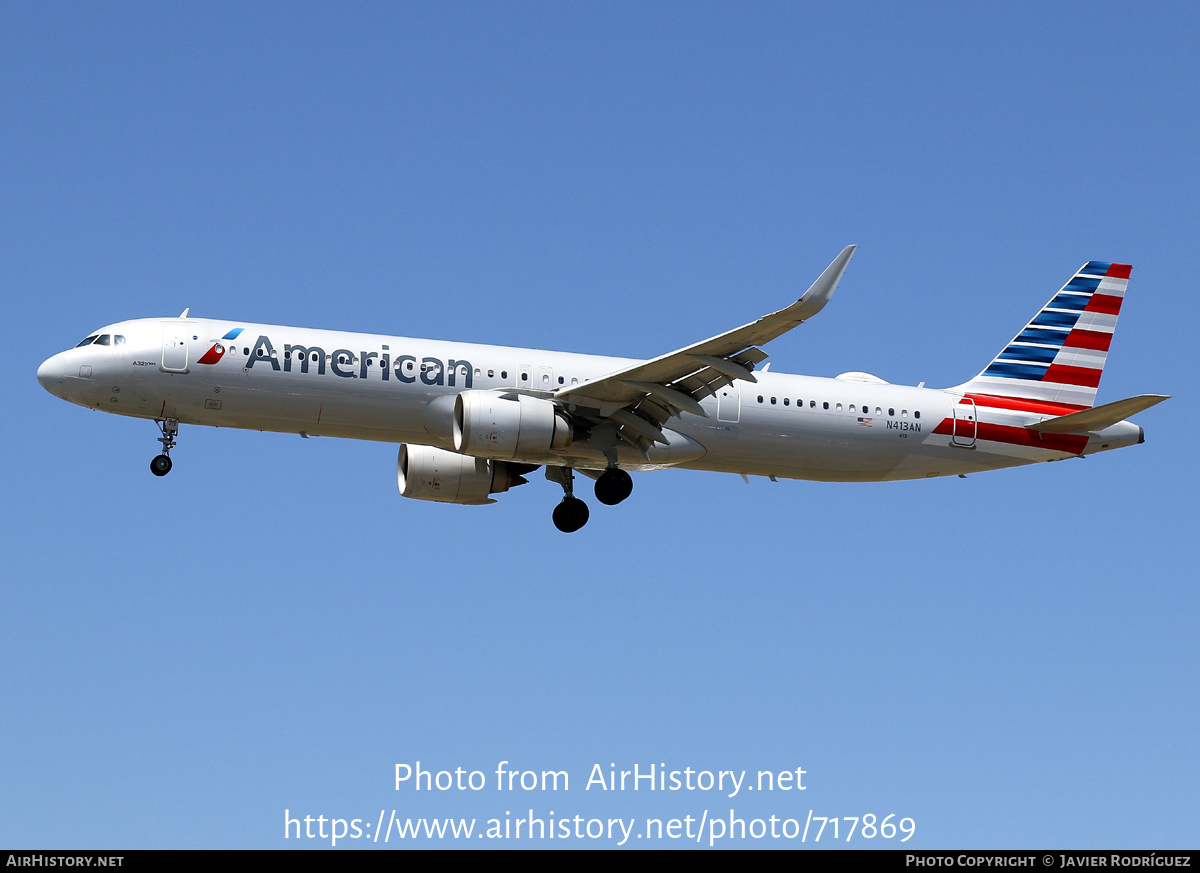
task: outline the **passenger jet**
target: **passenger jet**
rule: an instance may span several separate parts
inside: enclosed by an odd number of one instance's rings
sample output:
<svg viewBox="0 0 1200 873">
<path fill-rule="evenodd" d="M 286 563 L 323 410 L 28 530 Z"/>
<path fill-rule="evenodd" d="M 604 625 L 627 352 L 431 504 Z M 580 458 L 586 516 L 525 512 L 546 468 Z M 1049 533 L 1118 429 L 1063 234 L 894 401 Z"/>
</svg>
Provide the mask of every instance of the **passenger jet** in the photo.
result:
<svg viewBox="0 0 1200 873">
<path fill-rule="evenodd" d="M 552 514 L 557 529 L 572 533 L 588 522 L 589 508 L 574 492 L 576 471 L 594 480 L 597 501 L 617 505 L 633 492 L 631 473 L 676 467 L 780 478 L 862 482 L 950 476 L 1087 455 L 1143 442 L 1143 428 L 1125 419 L 1168 398 L 1146 394 L 1097 406 L 1093 405 L 1131 270 L 1129 265 L 1090 261 L 1079 270 L 977 376 L 953 388 L 895 386 L 862 371 L 825 378 L 770 372 L 762 346 L 815 316 L 829 301 L 856 248 L 848 245 L 795 303 L 741 327 L 653 359 L 643 360 L 188 317 L 139 319 L 107 325 L 40 365 L 37 379 L 50 393 L 81 406 L 155 421 L 162 449 L 149 465 L 156 476 L 168 474 L 181 423 L 399 443 L 397 474 L 400 494 L 416 499 L 471 505 L 487 504 L 540 466 L 565 492 Z"/>
</svg>

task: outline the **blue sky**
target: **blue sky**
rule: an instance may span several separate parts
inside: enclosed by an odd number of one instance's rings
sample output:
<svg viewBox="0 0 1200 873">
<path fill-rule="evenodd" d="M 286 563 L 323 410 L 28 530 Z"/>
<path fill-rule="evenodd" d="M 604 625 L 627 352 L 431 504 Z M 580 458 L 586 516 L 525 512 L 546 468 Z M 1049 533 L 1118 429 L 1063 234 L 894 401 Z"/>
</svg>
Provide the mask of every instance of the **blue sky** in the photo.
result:
<svg viewBox="0 0 1200 873">
<path fill-rule="evenodd" d="M 405 817 L 610 816 L 911 816 L 914 847 L 1177 847 L 1197 844 L 1198 744 L 1194 358 L 1198 24 L 1194 4 L 209 4 L 43 4 L 0 8 L 0 282 L 13 327 L 3 445 L 6 582 L 0 589 L 0 844 L 49 847 L 283 847 L 283 812 L 375 820 L 382 808 Z M 185 427 L 167 480 L 149 475 L 155 427 L 62 404 L 36 385 L 36 365 L 103 324 L 127 318 L 178 314 L 648 357 L 709 336 L 791 302 L 846 243 L 861 246 L 835 298 L 818 319 L 769 345 L 773 369 L 822 375 L 862 369 L 894 382 L 954 385 L 975 374 L 1084 261 L 1132 262 L 1134 274 L 1098 399 L 1164 392 L 1175 399 L 1141 415 L 1146 445 L 1084 460 L 949 480 L 836 486 L 680 472 L 636 476 L 635 496 L 567 538 L 549 524 L 560 490 L 539 476 L 485 509 L 424 504 L 395 493 L 395 446 Z M 807 771 L 805 793 L 607 793 L 582 789 L 593 766 Z M 572 789 L 559 793 L 394 791 L 394 765 L 419 761 L 430 770 L 567 769 Z"/>
</svg>

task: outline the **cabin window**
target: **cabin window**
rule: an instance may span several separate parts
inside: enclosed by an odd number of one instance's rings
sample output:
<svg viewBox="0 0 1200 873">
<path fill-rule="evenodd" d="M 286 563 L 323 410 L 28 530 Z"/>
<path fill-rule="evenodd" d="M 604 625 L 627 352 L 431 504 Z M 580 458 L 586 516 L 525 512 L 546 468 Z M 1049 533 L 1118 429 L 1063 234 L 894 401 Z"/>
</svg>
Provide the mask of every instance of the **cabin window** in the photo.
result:
<svg viewBox="0 0 1200 873">
<path fill-rule="evenodd" d="M 789 398 L 784 398 L 783 401 L 783 405 L 787 407 L 790 403 L 790 402 Z"/>
<path fill-rule="evenodd" d="M 828 410 L 829 408 L 829 403 L 824 401 L 822 405 L 824 410 Z"/>
<path fill-rule="evenodd" d="M 481 373 L 481 369 L 479 368 L 475 368 L 474 370 L 474 374 L 476 378 L 480 377 Z"/>
<path fill-rule="evenodd" d="M 843 411 L 843 406 L 841 403 L 837 403 L 836 406 L 836 411 L 840 411 L 839 412 Z"/>
<path fill-rule="evenodd" d="M 875 410 L 875 414 L 878 415 L 882 415 L 882 410 L 880 407 L 876 407 Z"/>
<path fill-rule="evenodd" d="M 816 401 L 811 399 L 810 404 L 810 408 L 815 408 L 816 406 Z"/>
<path fill-rule="evenodd" d="M 901 411 L 901 417 L 903 418 L 907 418 L 908 414 L 907 410 L 903 409 Z"/>
<path fill-rule="evenodd" d="M 488 378 L 494 378 L 494 371 L 493 369 L 489 369 L 487 373 Z"/>
<path fill-rule="evenodd" d="M 503 379 L 507 379 L 507 371 L 501 371 L 501 378 Z"/>
<path fill-rule="evenodd" d="M 853 414 L 856 410 L 856 405 L 854 404 L 850 404 L 849 407 L 849 412 Z"/>
<path fill-rule="evenodd" d="M 776 405 L 777 401 L 776 396 L 775 398 L 774 396 L 770 398 L 770 402 L 772 405 Z"/>
<path fill-rule="evenodd" d="M 895 412 L 894 408 L 889 408 L 888 411 L 888 415 L 890 416 L 894 416 Z"/>
<path fill-rule="evenodd" d="M 920 416 L 920 412 L 918 411 L 914 411 L 914 418 L 919 420 Z"/>
<path fill-rule="evenodd" d="M 561 385 L 565 383 L 565 377 L 559 375 L 558 380 L 558 384 L 560 384 Z"/>
<path fill-rule="evenodd" d="M 764 398 L 763 395 L 758 395 L 757 398 L 757 402 L 761 404 L 762 403 L 764 402 Z"/>
</svg>

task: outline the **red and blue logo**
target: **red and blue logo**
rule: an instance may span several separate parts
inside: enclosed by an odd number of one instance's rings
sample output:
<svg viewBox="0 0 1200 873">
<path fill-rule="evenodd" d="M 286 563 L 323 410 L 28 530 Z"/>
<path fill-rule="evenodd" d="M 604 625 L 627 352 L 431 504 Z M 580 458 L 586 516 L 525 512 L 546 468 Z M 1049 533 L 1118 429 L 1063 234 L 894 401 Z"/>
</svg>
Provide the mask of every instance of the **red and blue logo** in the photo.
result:
<svg viewBox="0 0 1200 873">
<path fill-rule="evenodd" d="M 235 340 L 244 329 L 238 326 L 226 333 L 220 340 L 214 341 L 212 345 L 197 361 L 198 364 L 214 364 L 221 360 L 226 350 L 222 342 Z"/>
</svg>

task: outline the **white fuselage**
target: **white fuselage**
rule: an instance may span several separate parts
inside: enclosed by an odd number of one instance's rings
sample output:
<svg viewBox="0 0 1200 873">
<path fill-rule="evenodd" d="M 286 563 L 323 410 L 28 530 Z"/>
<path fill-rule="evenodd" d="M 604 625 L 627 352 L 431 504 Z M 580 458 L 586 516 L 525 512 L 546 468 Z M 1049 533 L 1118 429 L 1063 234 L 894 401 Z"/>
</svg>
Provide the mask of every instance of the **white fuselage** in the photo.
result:
<svg viewBox="0 0 1200 873">
<path fill-rule="evenodd" d="M 38 369 L 39 382 L 53 394 L 80 405 L 129 416 L 191 424 L 373 440 L 453 449 L 451 430 L 454 398 L 465 389 L 506 389 L 544 398 L 565 386 L 589 382 L 637 362 L 630 359 L 466 343 L 189 318 L 132 320 L 111 325 L 96 332 L 113 339 L 106 345 L 91 344 L 54 355 Z M 1142 430 L 1126 421 L 1069 444 L 1028 434 L 1023 427 L 1056 414 L 978 407 L 960 392 L 893 385 L 858 374 L 823 378 L 759 371 L 756 383 L 737 381 L 700 402 L 708 417 L 683 412 L 666 423 L 669 445 L 656 445 L 646 456 L 630 448 L 619 452 L 621 466 L 631 470 L 677 467 L 787 478 L 838 481 L 877 481 L 953 475 L 1075 456 L 1137 443 Z M 606 456 L 583 440 L 522 462 L 603 470 Z"/>
</svg>

